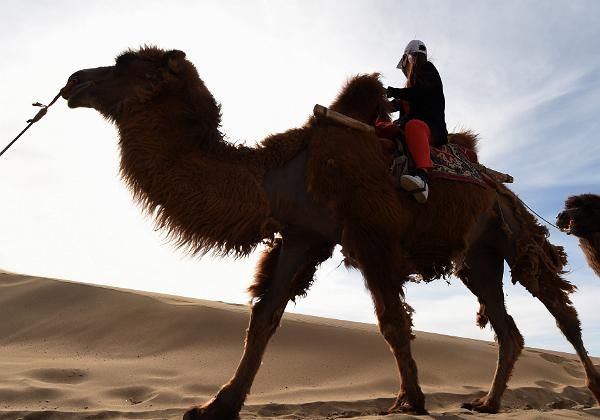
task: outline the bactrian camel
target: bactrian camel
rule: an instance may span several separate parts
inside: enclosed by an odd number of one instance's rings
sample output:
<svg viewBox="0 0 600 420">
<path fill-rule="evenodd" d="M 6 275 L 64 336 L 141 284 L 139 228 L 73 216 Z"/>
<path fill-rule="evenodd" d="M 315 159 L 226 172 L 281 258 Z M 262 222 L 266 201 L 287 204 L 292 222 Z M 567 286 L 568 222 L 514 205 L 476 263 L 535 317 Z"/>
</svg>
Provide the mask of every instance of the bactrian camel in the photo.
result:
<svg viewBox="0 0 600 420">
<path fill-rule="evenodd" d="M 557 225 L 562 230 L 579 238 L 580 246 L 590 266 L 599 277 L 600 275 L 600 196 L 591 194 L 584 194 L 576 196 L 572 196 L 567 199 L 565 203 L 565 210 L 558 215 L 557 220 Z"/>
<path fill-rule="evenodd" d="M 390 412 L 425 413 L 425 399 L 418 382 L 417 367 L 411 353 L 411 316 L 403 294 L 403 286 L 414 274 L 428 280 L 455 273 L 481 302 L 477 321 L 482 327 L 489 321 L 497 336 L 499 353 L 496 371 L 488 394 L 465 405 L 479 412 L 497 412 L 514 365 L 523 347 L 523 338 L 505 307 L 502 283 L 504 260 L 511 268 L 513 281 L 519 282 L 546 306 L 582 361 L 590 391 L 600 402 L 600 379 L 583 345 L 578 317 L 568 295 L 576 288 L 560 276 L 567 258 L 562 249 L 547 242 L 547 233 L 504 186 L 486 189 L 478 185 L 440 179 L 431 181 L 430 200 L 425 206 L 417 203 L 412 196 L 395 189 L 375 134 L 310 117 L 304 126 L 268 137 L 254 148 L 227 144 L 220 130 L 220 107 L 182 51 L 146 47 L 118 55 L 115 65 L 81 70 L 73 74 L 63 92 L 70 108 L 91 107 L 118 126 L 121 152 L 121 174 L 139 204 L 177 244 L 193 253 L 245 256 L 266 240 L 270 241 L 263 252 L 249 291 L 253 299 L 243 355 L 234 375 L 209 402 L 186 411 L 185 419 L 236 419 L 251 387 L 270 337 L 275 333 L 288 302 L 307 292 L 318 265 L 329 258 L 335 245 L 340 244 L 347 263 L 361 271 L 372 297 L 380 329 L 397 362 L 402 385 Z M 385 91 L 377 74 L 352 77 L 330 108 L 371 126 L 386 104 Z"/>
</svg>

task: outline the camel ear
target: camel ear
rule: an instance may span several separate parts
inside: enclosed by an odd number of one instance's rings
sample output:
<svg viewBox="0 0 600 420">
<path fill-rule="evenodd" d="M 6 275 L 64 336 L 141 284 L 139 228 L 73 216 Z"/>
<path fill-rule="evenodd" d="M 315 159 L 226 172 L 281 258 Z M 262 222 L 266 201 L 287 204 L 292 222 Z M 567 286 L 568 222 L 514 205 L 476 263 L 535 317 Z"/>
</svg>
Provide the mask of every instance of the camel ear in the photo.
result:
<svg viewBox="0 0 600 420">
<path fill-rule="evenodd" d="M 180 72 L 182 68 L 183 62 L 185 59 L 186 55 L 183 51 L 177 50 L 171 50 L 166 52 L 164 58 L 166 67 L 172 72 L 176 74 Z"/>
</svg>

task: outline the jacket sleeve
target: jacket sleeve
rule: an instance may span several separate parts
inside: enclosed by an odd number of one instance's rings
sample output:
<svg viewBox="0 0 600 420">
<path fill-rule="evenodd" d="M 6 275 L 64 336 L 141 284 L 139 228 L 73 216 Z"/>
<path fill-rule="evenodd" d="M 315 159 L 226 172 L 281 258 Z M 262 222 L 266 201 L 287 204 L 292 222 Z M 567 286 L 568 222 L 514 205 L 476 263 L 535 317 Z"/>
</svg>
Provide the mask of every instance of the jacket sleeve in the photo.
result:
<svg viewBox="0 0 600 420">
<path fill-rule="evenodd" d="M 435 99 L 443 90 L 441 79 L 437 70 L 431 62 L 428 62 L 424 69 L 425 74 L 425 78 L 427 82 L 427 86 L 419 86 L 407 88 L 397 88 L 389 87 L 388 91 L 391 97 L 395 99 L 402 99 L 411 102 L 418 98 L 426 100 Z"/>
</svg>

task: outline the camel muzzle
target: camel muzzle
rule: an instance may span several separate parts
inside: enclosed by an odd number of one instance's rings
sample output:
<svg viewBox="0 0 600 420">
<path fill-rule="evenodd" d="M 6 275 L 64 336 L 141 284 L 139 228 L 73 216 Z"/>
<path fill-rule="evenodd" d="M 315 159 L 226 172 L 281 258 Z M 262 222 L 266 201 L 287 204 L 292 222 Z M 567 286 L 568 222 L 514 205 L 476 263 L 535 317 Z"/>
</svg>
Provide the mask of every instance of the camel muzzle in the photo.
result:
<svg viewBox="0 0 600 420">
<path fill-rule="evenodd" d="M 80 84 L 80 80 L 76 77 L 71 76 L 68 80 L 64 87 L 60 90 L 60 94 L 63 99 L 68 99 L 76 85 Z"/>
<path fill-rule="evenodd" d="M 563 232 L 569 235 L 571 234 L 571 230 L 575 224 L 574 220 L 572 216 L 573 210 L 577 209 L 569 209 L 559 213 L 556 220 L 556 224 L 559 229 Z"/>
<path fill-rule="evenodd" d="M 74 96 L 89 87 L 93 86 L 98 82 L 107 79 L 113 67 L 99 67 L 97 68 L 85 69 L 77 71 L 69 77 L 66 85 L 61 90 L 61 95 L 64 99 L 69 100 Z"/>
</svg>

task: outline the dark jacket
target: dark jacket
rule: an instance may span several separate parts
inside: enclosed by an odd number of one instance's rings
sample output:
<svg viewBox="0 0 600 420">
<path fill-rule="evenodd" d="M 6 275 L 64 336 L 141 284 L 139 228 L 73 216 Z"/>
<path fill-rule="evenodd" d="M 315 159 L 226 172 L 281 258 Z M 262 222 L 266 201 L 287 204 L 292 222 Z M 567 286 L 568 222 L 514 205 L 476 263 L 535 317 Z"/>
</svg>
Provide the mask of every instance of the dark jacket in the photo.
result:
<svg viewBox="0 0 600 420">
<path fill-rule="evenodd" d="M 418 86 L 407 88 L 388 88 L 388 96 L 393 97 L 394 101 L 395 110 L 400 111 L 401 115 L 400 120 L 404 123 L 411 119 L 419 119 L 427 123 L 432 133 L 432 141 L 434 145 L 439 146 L 447 143 L 447 137 L 448 133 L 445 121 L 445 100 L 441 78 L 437 70 L 433 64 L 429 61 L 424 64 L 422 70 L 421 79 L 424 80 L 423 86 Z M 404 114 L 403 108 L 401 105 L 401 100 L 406 100 L 409 104 L 410 110 L 408 115 Z"/>
</svg>

